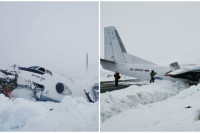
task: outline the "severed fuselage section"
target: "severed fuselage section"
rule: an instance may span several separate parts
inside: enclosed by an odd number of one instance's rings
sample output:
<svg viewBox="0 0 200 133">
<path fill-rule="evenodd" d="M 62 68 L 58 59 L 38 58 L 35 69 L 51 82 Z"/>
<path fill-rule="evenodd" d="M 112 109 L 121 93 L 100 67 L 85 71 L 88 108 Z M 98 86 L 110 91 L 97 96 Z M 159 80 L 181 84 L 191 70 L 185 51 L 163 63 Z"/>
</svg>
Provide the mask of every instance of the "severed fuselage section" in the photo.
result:
<svg viewBox="0 0 200 133">
<path fill-rule="evenodd" d="M 1 70 L 0 85 L 0 89 L 3 94 L 9 97 L 12 97 L 12 91 L 14 96 L 15 93 L 20 90 L 20 95 L 21 95 L 26 92 L 30 94 L 32 98 L 33 98 L 38 101 L 47 101 L 60 102 L 64 97 L 68 95 L 75 96 L 82 96 L 86 98 L 89 102 L 92 101 L 97 101 L 97 100 L 93 98 L 93 93 L 89 94 L 86 90 L 85 92 L 81 87 L 73 87 L 75 86 L 71 79 L 70 80 L 63 77 L 55 73 L 53 73 L 49 70 L 42 67 L 36 66 L 26 68 L 24 67 L 17 67 L 12 71 L 5 70 Z M 89 101 L 88 99 L 88 95 L 90 99 Z"/>
</svg>

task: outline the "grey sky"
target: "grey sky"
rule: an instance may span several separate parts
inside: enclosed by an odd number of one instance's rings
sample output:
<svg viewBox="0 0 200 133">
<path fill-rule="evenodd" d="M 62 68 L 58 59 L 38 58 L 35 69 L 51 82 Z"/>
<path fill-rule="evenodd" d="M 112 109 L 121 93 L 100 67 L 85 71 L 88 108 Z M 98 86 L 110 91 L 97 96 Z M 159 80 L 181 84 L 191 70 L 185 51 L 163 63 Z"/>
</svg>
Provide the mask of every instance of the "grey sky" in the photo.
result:
<svg viewBox="0 0 200 133">
<path fill-rule="evenodd" d="M 181 63 L 195 63 L 200 64 L 200 57 L 199 53 L 200 45 L 200 2 L 101 2 L 101 40 L 101 44 L 100 48 L 101 50 L 100 57 L 104 59 L 104 34 L 103 34 L 105 26 L 115 26 L 128 52 L 139 57 L 141 57 L 150 61 L 165 60 L 174 61 L 178 61 Z"/>
<path fill-rule="evenodd" d="M 86 70 L 85 66 L 86 62 L 86 51 L 89 55 L 89 67 L 92 72 L 93 76 L 98 76 L 98 58 L 99 52 L 98 41 L 98 2 L 0 2 L 0 59 L 2 65 L 14 64 L 15 63 L 24 66 L 38 65 L 46 67 L 50 69 L 58 72 L 62 72 L 66 74 L 76 74 L 80 75 Z"/>
</svg>

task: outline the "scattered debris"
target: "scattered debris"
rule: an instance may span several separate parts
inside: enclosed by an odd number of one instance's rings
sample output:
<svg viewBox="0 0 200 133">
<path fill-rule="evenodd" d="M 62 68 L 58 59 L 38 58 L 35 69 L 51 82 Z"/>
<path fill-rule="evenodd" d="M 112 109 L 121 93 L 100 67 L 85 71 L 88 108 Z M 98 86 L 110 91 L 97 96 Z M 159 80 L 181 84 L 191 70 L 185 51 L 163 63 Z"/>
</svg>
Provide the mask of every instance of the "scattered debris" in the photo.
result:
<svg viewBox="0 0 200 133">
<path fill-rule="evenodd" d="M 51 111 L 55 109 L 51 108 L 50 111 Z"/>
<path fill-rule="evenodd" d="M 187 108 L 193 108 L 190 106 L 186 106 L 188 107 L 184 107 Z"/>
</svg>

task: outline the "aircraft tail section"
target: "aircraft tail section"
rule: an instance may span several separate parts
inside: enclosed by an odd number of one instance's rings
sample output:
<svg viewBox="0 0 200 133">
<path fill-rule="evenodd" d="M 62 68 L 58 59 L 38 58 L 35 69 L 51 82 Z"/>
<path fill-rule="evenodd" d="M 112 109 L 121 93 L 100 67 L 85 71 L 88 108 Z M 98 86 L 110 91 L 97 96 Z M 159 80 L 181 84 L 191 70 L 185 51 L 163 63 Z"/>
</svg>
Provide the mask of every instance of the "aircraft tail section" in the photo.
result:
<svg viewBox="0 0 200 133">
<path fill-rule="evenodd" d="M 142 64 L 155 65 L 154 63 L 150 62 L 135 56 L 127 53 L 127 52 L 120 37 L 116 28 L 112 26 L 108 27 L 105 27 L 104 29 L 104 33 L 105 37 L 104 40 L 105 58 L 107 60 L 115 62 L 127 63 L 136 64 Z"/>
<path fill-rule="evenodd" d="M 103 68 L 107 70 L 113 71 L 114 69 L 116 71 L 117 70 L 116 63 L 112 61 L 103 59 L 100 59 L 101 62 L 100 62 Z"/>
<path fill-rule="evenodd" d="M 105 59 L 108 60 L 116 62 L 124 62 L 125 64 L 125 58 L 123 54 L 123 52 L 127 52 L 126 51 L 125 47 L 124 47 L 122 42 L 115 27 L 106 27 L 104 30 L 105 38 L 104 42 L 105 48 Z"/>
</svg>

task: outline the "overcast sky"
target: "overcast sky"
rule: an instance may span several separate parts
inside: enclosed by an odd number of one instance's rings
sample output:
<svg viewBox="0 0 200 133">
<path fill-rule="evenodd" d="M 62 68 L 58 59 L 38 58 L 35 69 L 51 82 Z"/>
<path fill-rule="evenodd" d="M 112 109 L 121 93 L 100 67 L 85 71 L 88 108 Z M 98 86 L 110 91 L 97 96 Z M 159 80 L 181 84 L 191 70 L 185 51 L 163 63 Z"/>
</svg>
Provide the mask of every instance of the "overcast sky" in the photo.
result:
<svg viewBox="0 0 200 133">
<path fill-rule="evenodd" d="M 195 63 L 200 64 L 200 56 L 199 52 L 200 48 L 200 2 L 101 2 L 101 34 L 100 57 L 104 59 L 104 26 L 114 26 L 116 27 L 128 53 L 141 57 L 150 61 L 157 61 L 161 62 L 163 61 L 168 64 L 172 62 L 169 61 L 179 61 L 179 63 Z"/>
<path fill-rule="evenodd" d="M 37 65 L 46 67 L 57 72 L 62 72 L 66 74 L 75 74 L 81 75 L 86 69 L 86 52 L 88 52 L 89 58 L 89 70 L 92 70 L 93 75 L 98 76 L 98 58 L 99 53 L 98 38 L 98 22 L 99 24 L 98 15 L 98 2 L 0 2 L 0 60 L 2 65 L 15 64 L 28 67 L 28 66 Z"/>
</svg>

